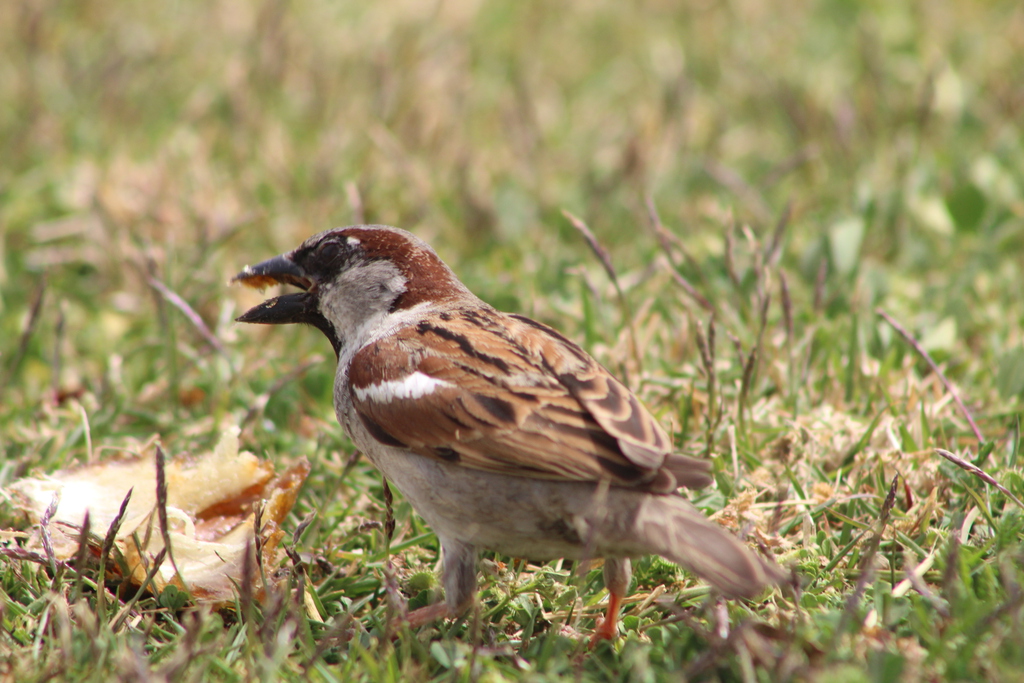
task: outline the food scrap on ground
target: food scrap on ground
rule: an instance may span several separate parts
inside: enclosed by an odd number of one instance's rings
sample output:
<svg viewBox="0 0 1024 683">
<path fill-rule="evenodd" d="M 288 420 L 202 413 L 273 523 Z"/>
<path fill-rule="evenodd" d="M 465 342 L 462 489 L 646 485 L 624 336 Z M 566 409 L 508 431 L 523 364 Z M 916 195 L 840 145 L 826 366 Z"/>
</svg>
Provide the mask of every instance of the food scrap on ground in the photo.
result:
<svg viewBox="0 0 1024 683">
<path fill-rule="evenodd" d="M 179 456 L 162 463 L 162 453 L 153 442 L 139 455 L 79 466 L 14 482 L 4 492 L 34 525 L 25 549 L 53 561 L 71 561 L 78 555 L 83 521 L 88 510 L 88 547 L 97 557 L 109 530 L 118 517 L 123 503 L 127 501 L 112 548 L 120 557 L 111 565 L 122 569 L 133 584 L 142 585 L 151 573 L 152 588 L 159 594 L 170 584 L 189 593 L 195 600 L 223 604 L 231 602 L 244 579 L 249 580 L 254 593 L 261 591 L 260 572 L 246 570 L 245 554 L 269 567 L 277 561 L 279 543 L 284 534 L 280 525 L 293 506 L 310 466 L 304 457 L 277 475 L 272 464 L 246 451 L 239 452 L 239 428 L 226 429 L 213 451 L 196 456 Z M 165 546 L 165 531 L 171 552 L 153 569 Z M 166 495 L 159 494 L 158 473 L 162 469 Z M 161 527 L 161 505 L 166 512 L 166 528 Z M 254 534 L 259 519 L 259 543 Z M 257 547 L 262 557 L 254 557 Z"/>
</svg>

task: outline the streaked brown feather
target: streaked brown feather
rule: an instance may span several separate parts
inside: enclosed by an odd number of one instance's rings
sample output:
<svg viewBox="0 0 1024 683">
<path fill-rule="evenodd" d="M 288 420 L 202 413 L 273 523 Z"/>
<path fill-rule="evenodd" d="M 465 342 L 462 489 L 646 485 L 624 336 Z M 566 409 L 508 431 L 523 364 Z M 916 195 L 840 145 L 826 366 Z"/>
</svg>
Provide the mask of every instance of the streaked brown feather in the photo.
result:
<svg viewBox="0 0 1024 683">
<path fill-rule="evenodd" d="M 678 485 L 703 485 L 710 482 L 708 463 L 671 454 L 669 437 L 629 390 L 577 346 L 548 327 L 519 316 L 507 316 L 484 307 L 433 316 L 362 348 L 356 355 L 350 369 L 353 406 L 378 440 L 389 436 L 418 453 L 477 469 L 539 478 L 584 481 L 610 480 L 613 484 L 657 491 L 673 490 Z M 449 384 L 416 399 L 360 400 L 354 389 L 400 379 L 417 371 Z"/>
</svg>

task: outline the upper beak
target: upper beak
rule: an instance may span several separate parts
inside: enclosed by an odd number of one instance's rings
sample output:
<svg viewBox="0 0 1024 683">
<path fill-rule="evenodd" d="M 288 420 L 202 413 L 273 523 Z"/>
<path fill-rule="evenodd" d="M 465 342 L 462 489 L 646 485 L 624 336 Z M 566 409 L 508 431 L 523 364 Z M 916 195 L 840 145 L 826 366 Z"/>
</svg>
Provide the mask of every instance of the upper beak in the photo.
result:
<svg viewBox="0 0 1024 683">
<path fill-rule="evenodd" d="M 273 284 L 291 284 L 306 291 L 280 296 L 266 301 L 254 307 L 235 320 L 241 322 L 267 324 L 284 324 L 309 322 L 310 315 L 311 291 L 315 284 L 288 255 L 280 255 L 262 262 L 254 266 L 248 266 L 232 279 L 232 282 L 240 282 L 245 286 L 262 289 Z"/>
</svg>

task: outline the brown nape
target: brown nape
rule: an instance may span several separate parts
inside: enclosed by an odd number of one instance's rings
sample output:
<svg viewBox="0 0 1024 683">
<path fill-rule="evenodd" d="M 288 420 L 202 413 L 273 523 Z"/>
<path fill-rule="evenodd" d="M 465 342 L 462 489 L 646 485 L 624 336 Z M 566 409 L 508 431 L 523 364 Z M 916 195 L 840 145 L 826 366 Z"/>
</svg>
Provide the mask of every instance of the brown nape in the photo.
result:
<svg viewBox="0 0 1024 683">
<path fill-rule="evenodd" d="M 414 243 L 401 232 L 381 228 L 357 227 L 346 229 L 345 235 L 358 238 L 367 257 L 371 259 L 389 259 L 399 268 L 406 280 L 406 290 L 394 302 L 392 310 L 404 310 L 428 300 L 437 302 L 454 299 L 464 295 L 465 291 L 459 284 L 457 277 L 427 245 Z"/>
</svg>

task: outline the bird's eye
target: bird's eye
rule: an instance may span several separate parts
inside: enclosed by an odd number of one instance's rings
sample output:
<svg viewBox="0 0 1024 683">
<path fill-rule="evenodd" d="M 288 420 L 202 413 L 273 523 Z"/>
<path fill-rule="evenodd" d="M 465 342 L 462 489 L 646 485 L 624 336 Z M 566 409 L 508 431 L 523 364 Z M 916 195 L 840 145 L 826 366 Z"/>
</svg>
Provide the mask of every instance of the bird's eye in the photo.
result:
<svg viewBox="0 0 1024 683">
<path fill-rule="evenodd" d="M 317 249 L 319 258 L 328 261 L 334 261 L 339 256 L 341 249 L 338 243 L 332 240 L 321 243 Z"/>
</svg>

